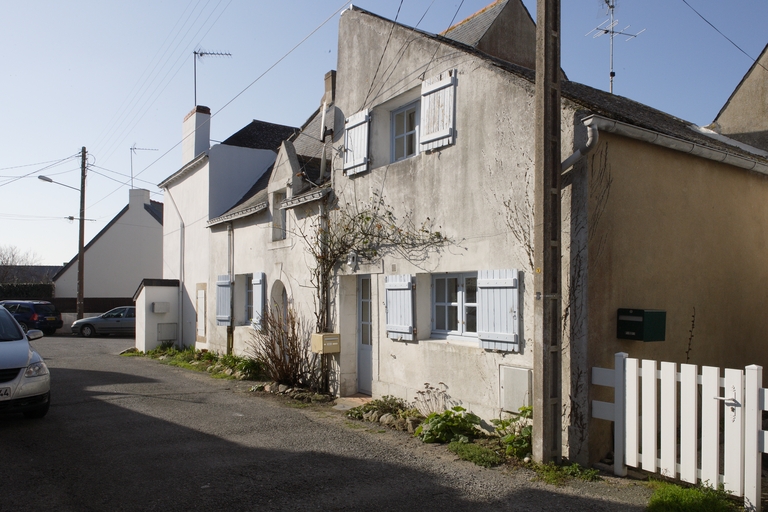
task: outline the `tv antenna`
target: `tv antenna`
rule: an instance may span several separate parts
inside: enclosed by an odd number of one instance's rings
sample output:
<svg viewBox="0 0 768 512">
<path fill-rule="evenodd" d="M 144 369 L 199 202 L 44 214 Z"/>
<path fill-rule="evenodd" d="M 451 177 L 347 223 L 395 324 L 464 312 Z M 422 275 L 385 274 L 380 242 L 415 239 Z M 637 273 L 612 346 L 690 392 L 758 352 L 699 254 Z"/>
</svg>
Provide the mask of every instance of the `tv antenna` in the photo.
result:
<svg viewBox="0 0 768 512">
<path fill-rule="evenodd" d="M 133 178 L 134 178 L 133 173 L 133 156 L 136 151 L 158 151 L 158 149 L 146 148 L 137 148 L 135 143 L 131 146 L 130 150 L 131 156 L 131 189 L 135 188 L 134 187 Z"/>
<path fill-rule="evenodd" d="M 194 105 L 197 106 L 196 85 L 196 64 L 197 60 L 205 56 L 224 56 L 231 57 L 231 53 L 227 52 L 212 52 L 206 51 L 202 49 L 197 50 L 193 51 L 194 75 L 194 98 L 195 102 Z"/>
<path fill-rule="evenodd" d="M 635 34 L 627 32 L 629 25 L 620 30 L 614 30 L 620 21 L 614 19 L 614 10 L 616 6 L 616 0 L 602 0 L 608 8 L 610 15 L 610 19 L 606 20 L 597 27 L 588 32 L 585 36 L 592 34 L 593 38 L 597 38 L 603 35 L 609 35 L 610 45 L 610 93 L 613 94 L 613 86 L 615 74 L 614 69 L 614 37 L 618 35 L 627 36 L 626 42 L 638 36 L 647 29 L 643 29 Z"/>
</svg>

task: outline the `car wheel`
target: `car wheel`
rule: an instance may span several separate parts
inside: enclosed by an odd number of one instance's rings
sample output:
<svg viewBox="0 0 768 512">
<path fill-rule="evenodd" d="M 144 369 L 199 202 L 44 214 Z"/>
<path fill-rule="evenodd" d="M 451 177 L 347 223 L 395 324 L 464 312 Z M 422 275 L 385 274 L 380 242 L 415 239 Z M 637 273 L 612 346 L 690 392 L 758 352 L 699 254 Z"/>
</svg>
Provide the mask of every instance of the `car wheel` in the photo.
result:
<svg viewBox="0 0 768 512">
<path fill-rule="evenodd" d="M 22 329 L 25 334 L 27 333 L 29 329 L 27 325 L 24 323 L 20 323 L 20 325 Z"/>
<path fill-rule="evenodd" d="M 90 325 L 85 325 L 81 328 L 80 332 L 82 336 L 88 338 L 88 337 L 92 337 L 95 333 L 95 329 Z"/>
<path fill-rule="evenodd" d="M 43 418 L 47 413 L 49 409 L 50 401 L 43 406 L 31 410 L 23 411 L 24 416 L 28 418 L 35 419 Z"/>
</svg>

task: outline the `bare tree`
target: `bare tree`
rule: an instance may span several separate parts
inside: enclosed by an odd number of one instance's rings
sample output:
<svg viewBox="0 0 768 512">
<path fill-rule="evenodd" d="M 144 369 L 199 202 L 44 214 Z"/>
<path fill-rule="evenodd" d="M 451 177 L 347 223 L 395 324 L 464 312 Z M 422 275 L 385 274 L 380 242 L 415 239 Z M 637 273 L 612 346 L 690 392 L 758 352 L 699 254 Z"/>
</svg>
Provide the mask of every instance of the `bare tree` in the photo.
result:
<svg viewBox="0 0 768 512">
<path fill-rule="evenodd" d="M 39 265 L 39 258 L 34 252 L 30 251 L 22 252 L 18 247 L 10 245 L 0 245 L 0 283 L 15 283 L 18 273 L 11 267 Z"/>
</svg>

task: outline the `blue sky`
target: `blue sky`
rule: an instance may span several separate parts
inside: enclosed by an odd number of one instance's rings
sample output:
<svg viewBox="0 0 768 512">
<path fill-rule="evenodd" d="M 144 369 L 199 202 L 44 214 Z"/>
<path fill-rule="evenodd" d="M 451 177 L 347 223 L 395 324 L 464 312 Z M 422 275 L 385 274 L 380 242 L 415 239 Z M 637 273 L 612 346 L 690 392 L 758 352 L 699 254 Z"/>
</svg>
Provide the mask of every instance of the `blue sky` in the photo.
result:
<svg viewBox="0 0 768 512">
<path fill-rule="evenodd" d="M 0 245 L 11 245 L 36 255 L 41 264 L 62 264 L 77 253 L 78 225 L 65 217 L 78 215 L 78 192 L 36 179 L 40 173 L 73 187 L 79 187 L 79 159 L 73 158 L 48 168 L 51 164 L 75 155 L 86 145 L 93 168 L 87 183 L 86 241 L 96 234 L 127 204 L 132 146 L 158 150 L 133 153 L 134 185 L 151 190 L 153 199 L 163 201 L 156 184 L 181 167 L 181 121 L 194 105 L 193 51 L 230 52 L 232 57 L 206 57 L 197 64 L 197 99 L 213 111 L 211 139 L 221 141 L 254 119 L 298 126 L 319 106 L 325 72 L 336 67 L 338 14 L 333 14 L 345 4 L 337 0 L 177 0 L 120 2 L 103 0 L 5 2 L 0 27 L 4 63 L 0 85 L 3 104 L 0 120 Z M 618 0 L 615 15 L 618 29 L 644 33 L 630 41 L 615 37 L 615 92 L 702 126 L 710 123 L 753 62 L 708 25 L 681 0 Z M 604 0 L 562 0 L 562 65 L 569 79 L 608 91 L 609 40 L 584 35 L 608 18 Z M 768 17 L 768 3 L 764 0 L 686 0 L 691 5 L 754 59 L 768 43 L 764 25 Z M 403 0 L 397 21 L 437 33 L 486 6 L 493 0 Z M 355 5 L 394 20 L 401 0 L 360 0 Z M 272 69 L 266 71 L 315 29 L 319 30 Z M 536 0 L 523 0 L 535 20 Z"/>
</svg>

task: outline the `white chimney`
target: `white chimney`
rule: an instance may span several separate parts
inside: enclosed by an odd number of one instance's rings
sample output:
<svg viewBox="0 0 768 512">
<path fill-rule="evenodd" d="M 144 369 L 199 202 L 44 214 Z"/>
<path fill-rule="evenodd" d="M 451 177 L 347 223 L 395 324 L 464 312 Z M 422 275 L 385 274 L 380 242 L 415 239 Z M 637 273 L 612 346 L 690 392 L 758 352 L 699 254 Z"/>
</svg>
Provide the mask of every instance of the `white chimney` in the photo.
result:
<svg viewBox="0 0 768 512">
<path fill-rule="evenodd" d="M 210 144 L 210 108 L 203 106 L 196 106 L 185 118 L 183 124 L 182 165 L 186 164 L 202 153 L 208 151 Z"/>
<path fill-rule="evenodd" d="M 144 204 L 150 204 L 150 192 L 145 189 L 129 189 L 129 208 L 143 209 Z"/>
</svg>

